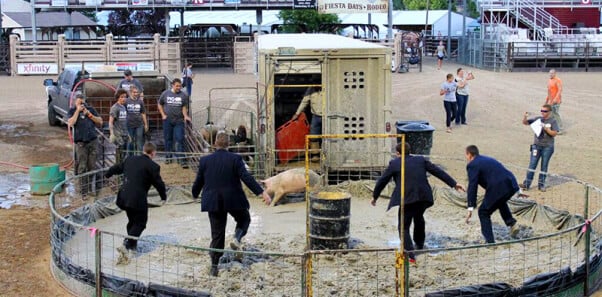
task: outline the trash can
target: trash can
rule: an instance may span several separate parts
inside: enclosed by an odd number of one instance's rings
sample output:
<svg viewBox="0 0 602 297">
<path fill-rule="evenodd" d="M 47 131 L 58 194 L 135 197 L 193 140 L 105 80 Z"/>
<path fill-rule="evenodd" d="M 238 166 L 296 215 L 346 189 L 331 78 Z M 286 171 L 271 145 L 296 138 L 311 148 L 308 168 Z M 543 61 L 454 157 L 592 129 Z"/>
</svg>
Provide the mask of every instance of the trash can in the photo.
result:
<svg viewBox="0 0 602 297">
<path fill-rule="evenodd" d="M 408 124 L 417 123 L 422 124 L 429 125 L 429 122 L 425 120 L 401 120 L 396 122 L 396 129 L 398 134 L 401 134 L 401 127 L 402 127 Z M 400 140 L 401 139 L 398 139 L 398 143 Z"/>
<path fill-rule="evenodd" d="M 407 143 L 409 143 L 411 147 L 410 154 L 426 155 L 430 155 L 430 150 L 432 147 L 432 138 L 435 128 L 426 123 L 415 122 L 406 124 L 398 128 L 398 133 L 406 135 L 405 139 Z"/>
</svg>

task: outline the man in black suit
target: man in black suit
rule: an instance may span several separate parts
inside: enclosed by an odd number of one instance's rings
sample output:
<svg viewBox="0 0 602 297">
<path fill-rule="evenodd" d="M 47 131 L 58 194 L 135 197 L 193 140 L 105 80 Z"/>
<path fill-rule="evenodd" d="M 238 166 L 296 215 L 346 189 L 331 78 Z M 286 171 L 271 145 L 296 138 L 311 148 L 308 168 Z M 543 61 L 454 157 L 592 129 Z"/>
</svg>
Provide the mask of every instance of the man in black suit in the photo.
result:
<svg viewBox="0 0 602 297">
<path fill-rule="evenodd" d="M 467 170 L 469 182 L 467 193 L 468 212 L 465 220 L 468 225 L 477 201 L 477 191 L 479 185 L 486 190 L 483 201 L 478 210 L 481 227 L 481 231 L 487 243 L 495 243 L 492 227 L 491 216 L 495 210 L 499 210 L 501 216 L 507 226 L 510 227 L 510 236 L 515 237 L 519 230 L 517 222 L 513 217 L 507 203 L 518 191 L 520 196 L 525 196 L 520 193 L 518 184 L 514 175 L 499 162 L 491 157 L 480 155 L 478 149 L 475 145 L 471 145 L 466 148 L 465 154 L 467 162 Z"/>
<path fill-rule="evenodd" d="M 217 150 L 213 153 L 200 159 L 198 172 L 192 188 L 192 195 L 197 199 L 202 189 L 201 211 L 208 212 L 211 228 L 212 241 L 209 248 L 218 249 L 223 249 L 225 242 L 225 233 L 228 213 L 236 220 L 236 225 L 234 239 L 230 245 L 232 249 L 237 250 L 241 248 L 241 240 L 246 234 L 251 221 L 249 210 L 250 204 L 242 189 L 241 180 L 256 195 L 261 195 L 268 206 L 272 200 L 247 170 L 241 156 L 227 151 L 229 143 L 229 135 L 224 132 L 219 132 L 216 136 L 215 145 Z M 218 268 L 219 260 L 223 253 L 219 252 L 210 252 L 212 267 L 209 273 L 214 276 L 218 276 Z"/>
<path fill-rule="evenodd" d="M 128 219 L 127 227 L 127 235 L 134 237 L 139 237 L 145 228 L 148 218 L 148 206 L 147 195 L 151 185 L 155 187 L 159 194 L 163 204 L 166 199 L 166 188 L 160 174 L 160 166 L 152 160 L 156 153 L 156 146 L 152 143 L 148 142 L 143 145 L 143 154 L 126 158 L 123 162 L 110 167 L 105 176 L 107 178 L 117 174 L 124 174 L 123 183 L 117 195 L 116 205 L 120 208 L 125 211 Z M 117 264 L 128 264 L 130 254 L 135 254 L 137 247 L 137 240 L 126 238 L 123 246 L 119 247 L 120 257 Z"/>
<path fill-rule="evenodd" d="M 417 249 L 423 249 L 425 240 L 425 221 L 423 215 L 427 208 L 431 207 L 434 203 L 432 190 L 427 177 L 427 172 L 435 176 L 448 185 L 458 190 L 464 191 L 464 188 L 445 172 L 422 156 L 412 156 L 405 154 L 404 203 L 404 230 L 403 234 L 404 238 L 404 249 L 409 252 L 410 263 L 415 264 L 415 256 L 412 252 L 414 249 L 414 244 L 408 230 L 413 220 L 414 223 L 414 239 Z M 387 210 L 393 207 L 401 204 L 400 186 L 401 174 L 401 144 L 396 145 L 396 158 L 390 161 L 388 168 L 377 181 L 373 193 L 373 198 L 370 203 L 375 206 L 376 202 L 382 191 L 389 181 L 394 177 L 395 188 L 391 196 Z M 401 237 L 401 207 L 398 212 L 398 231 Z M 410 152 L 410 145 L 405 142 L 405 152 Z"/>
</svg>

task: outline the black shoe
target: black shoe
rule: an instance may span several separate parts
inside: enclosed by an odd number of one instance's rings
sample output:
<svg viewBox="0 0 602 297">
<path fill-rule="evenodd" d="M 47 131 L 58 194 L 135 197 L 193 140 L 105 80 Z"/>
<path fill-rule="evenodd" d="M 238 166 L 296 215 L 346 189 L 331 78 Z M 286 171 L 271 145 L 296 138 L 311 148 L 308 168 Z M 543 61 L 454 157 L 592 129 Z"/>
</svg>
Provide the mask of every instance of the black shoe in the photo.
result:
<svg viewBox="0 0 602 297">
<path fill-rule="evenodd" d="M 546 188 L 544 186 L 540 186 L 539 188 L 538 186 L 538 190 L 542 192 L 546 192 Z"/>
<path fill-rule="evenodd" d="M 188 162 L 182 162 L 181 164 L 180 162 L 181 168 L 186 169 L 190 168 L 188 167 L 190 166 L 186 163 Z"/>
<path fill-rule="evenodd" d="M 168 159 L 165 160 L 165 164 L 171 164 L 172 162 L 172 160 L 168 158 Z"/>
<path fill-rule="evenodd" d="M 210 275 L 216 277 L 218 276 L 218 266 L 216 265 L 212 265 L 210 269 Z"/>
</svg>

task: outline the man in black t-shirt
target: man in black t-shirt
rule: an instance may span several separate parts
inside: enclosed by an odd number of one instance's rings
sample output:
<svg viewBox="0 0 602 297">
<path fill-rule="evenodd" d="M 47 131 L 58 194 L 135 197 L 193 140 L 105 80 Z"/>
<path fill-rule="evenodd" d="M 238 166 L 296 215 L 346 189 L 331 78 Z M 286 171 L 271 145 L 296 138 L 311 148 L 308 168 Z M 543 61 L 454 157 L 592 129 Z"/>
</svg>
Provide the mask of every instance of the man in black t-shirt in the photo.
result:
<svg viewBox="0 0 602 297">
<path fill-rule="evenodd" d="M 103 121 L 94 108 L 87 104 L 83 95 L 77 94 L 74 106 L 70 109 L 67 117 L 69 126 L 73 128 L 73 140 L 75 148 L 75 165 L 76 175 L 85 173 L 96 169 L 97 151 L 97 147 L 98 143 L 97 139 L 98 135 L 95 128 L 102 126 Z M 90 176 L 80 177 L 80 194 L 85 195 L 94 191 L 92 185 L 93 180 Z"/>
</svg>

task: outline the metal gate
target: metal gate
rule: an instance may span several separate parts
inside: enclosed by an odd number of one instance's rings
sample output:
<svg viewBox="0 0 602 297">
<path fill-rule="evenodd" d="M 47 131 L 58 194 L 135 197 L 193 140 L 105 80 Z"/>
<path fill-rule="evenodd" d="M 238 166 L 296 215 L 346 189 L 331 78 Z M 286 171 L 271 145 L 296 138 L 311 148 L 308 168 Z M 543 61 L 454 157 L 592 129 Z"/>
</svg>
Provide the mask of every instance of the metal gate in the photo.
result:
<svg viewBox="0 0 602 297">
<path fill-rule="evenodd" d="M 190 38 L 182 40 L 181 53 L 181 58 L 184 63 L 191 63 L 196 67 L 212 68 L 223 67 L 233 68 L 234 64 L 234 37 L 227 37 L 199 38 Z"/>
<path fill-rule="evenodd" d="M 6 40 L 0 40 L 0 71 L 5 71 L 8 75 L 10 72 L 10 43 Z"/>
</svg>

